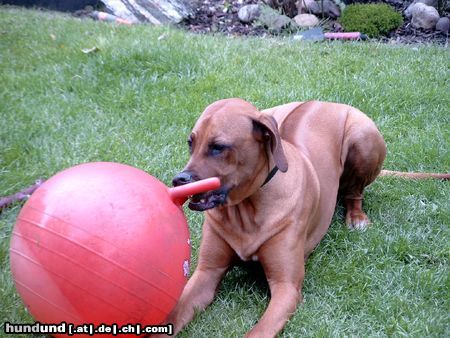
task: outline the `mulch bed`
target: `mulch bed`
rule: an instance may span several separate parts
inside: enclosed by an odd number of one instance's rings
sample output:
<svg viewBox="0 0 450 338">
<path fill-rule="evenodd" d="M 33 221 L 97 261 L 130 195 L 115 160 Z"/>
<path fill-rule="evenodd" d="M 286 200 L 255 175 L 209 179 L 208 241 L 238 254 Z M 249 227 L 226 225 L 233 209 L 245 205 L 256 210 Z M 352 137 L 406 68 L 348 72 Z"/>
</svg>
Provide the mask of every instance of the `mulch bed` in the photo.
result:
<svg viewBox="0 0 450 338">
<path fill-rule="evenodd" d="M 237 15 L 239 8 L 246 4 L 251 4 L 258 3 L 258 0 L 193 0 L 193 7 L 196 15 L 180 24 L 183 28 L 196 33 L 220 33 L 228 35 L 249 36 L 270 36 L 271 34 L 263 27 L 252 24 L 247 24 L 240 22 Z M 413 28 L 409 20 L 404 17 L 404 25 L 387 37 L 381 38 L 380 41 L 388 43 L 402 43 L 406 44 L 425 43 L 433 43 L 448 46 L 448 35 L 433 31 L 429 31 Z M 411 1 L 386 0 L 382 1 L 391 5 L 401 12 L 408 6 Z M 333 21 L 328 21 L 325 28 L 331 31 L 336 31 L 339 25 L 335 25 Z"/>
</svg>

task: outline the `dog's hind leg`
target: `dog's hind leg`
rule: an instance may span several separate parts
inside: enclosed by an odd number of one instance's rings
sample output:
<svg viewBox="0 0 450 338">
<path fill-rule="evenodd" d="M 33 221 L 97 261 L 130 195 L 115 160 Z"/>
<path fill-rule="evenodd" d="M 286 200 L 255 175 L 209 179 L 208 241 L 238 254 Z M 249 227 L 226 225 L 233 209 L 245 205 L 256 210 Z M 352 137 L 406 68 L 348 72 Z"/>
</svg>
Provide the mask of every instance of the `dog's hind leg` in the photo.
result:
<svg viewBox="0 0 450 338">
<path fill-rule="evenodd" d="M 353 126 L 349 129 L 346 147 L 347 151 L 345 159 L 343 174 L 340 179 L 339 194 L 344 200 L 346 211 L 346 224 L 351 229 L 365 229 L 370 222 L 369 218 L 362 209 L 363 193 L 365 187 L 374 181 L 380 172 L 386 153 L 386 147 L 383 139 L 373 122 L 366 117 L 368 119 L 359 119 L 357 126 Z"/>
</svg>

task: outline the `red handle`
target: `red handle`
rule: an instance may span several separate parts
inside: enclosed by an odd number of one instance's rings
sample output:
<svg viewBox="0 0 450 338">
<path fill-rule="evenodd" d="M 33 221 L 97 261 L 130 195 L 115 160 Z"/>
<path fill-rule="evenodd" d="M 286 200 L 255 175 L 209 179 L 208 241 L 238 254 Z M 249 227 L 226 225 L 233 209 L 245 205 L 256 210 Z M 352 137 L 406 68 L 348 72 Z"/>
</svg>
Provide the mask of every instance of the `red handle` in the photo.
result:
<svg viewBox="0 0 450 338">
<path fill-rule="evenodd" d="M 218 177 L 213 177 L 202 180 L 171 188 L 168 189 L 171 200 L 176 204 L 180 206 L 187 200 L 189 196 L 208 191 L 218 189 L 220 186 L 220 181 Z"/>
<path fill-rule="evenodd" d="M 328 33 L 324 33 L 325 38 L 330 39 L 362 39 L 362 34 L 359 32 L 350 32 L 338 33 L 334 33 L 326 32 Z"/>
</svg>

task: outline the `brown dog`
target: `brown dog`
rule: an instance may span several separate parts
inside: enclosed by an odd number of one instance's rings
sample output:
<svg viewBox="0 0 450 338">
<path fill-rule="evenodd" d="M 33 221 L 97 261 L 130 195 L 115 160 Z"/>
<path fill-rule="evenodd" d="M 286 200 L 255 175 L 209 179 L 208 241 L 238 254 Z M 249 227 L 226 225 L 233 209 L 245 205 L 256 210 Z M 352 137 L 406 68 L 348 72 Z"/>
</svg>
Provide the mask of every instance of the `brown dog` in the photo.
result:
<svg viewBox="0 0 450 338">
<path fill-rule="evenodd" d="M 214 103 L 207 107 L 197 122 L 189 138 L 191 158 L 185 169 L 173 179 L 175 186 L 214 176 L 220 177 L 222 187 L 213 192 L 193 196 L 189 204 L 192 210 L 206 210 L 197 269 L 186 286 L 178 303 L 167 320 L 177 333 L 193 318 L 195 311 L 203 309 L 212 301 L 219 283 L 230 266 L 237 260 L 256 260 L 261 263 L 267 278 L 271 294 L 269 305 L 259 322 L 252 328 L 246 337 L 273 337 L 281 330 L 302 299 L 301 291 L 305 270 L 305 260 L 327 231 L 334 212 L 338 193 L 344 198 L 346 207 L 346 223 L 351 228 L 363 229 L 370 221 L 361 208 L 364 187 L 371 183 L 379 174 L 386 152 L 385 143 L 375 124 L 362 112 L 347 105 L 314 101 L 290 103 L 260 112 L 252 104 L 240 99 L 226 99 Z"/>
</svg>

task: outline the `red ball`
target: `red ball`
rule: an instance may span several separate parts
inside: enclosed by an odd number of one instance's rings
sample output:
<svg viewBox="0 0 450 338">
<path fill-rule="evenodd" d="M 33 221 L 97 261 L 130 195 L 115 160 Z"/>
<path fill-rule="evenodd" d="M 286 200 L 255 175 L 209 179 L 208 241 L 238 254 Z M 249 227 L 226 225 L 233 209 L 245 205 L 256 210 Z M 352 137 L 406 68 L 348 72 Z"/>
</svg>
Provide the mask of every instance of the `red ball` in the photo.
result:
<svg viewBox="0 0 450 338">
<path fill-rule="evenodd" d="M 34 319 L 42 323 L 105 324 L 118 324 L 139 323 L 143 325 L 160 324 L 174 307 L 186 283 L 189 269 L 190 247 L 188 227 L 182 209 L 170 200 L 168 188 L 154 177 L 138 169 L 123 164 L 99 162 L 79 165 L 60 172 L 48 180 L 34 193 L 21 210 L 13 231 L 10 248 L 11 269 L 17 290 Z"/>
</svg>

